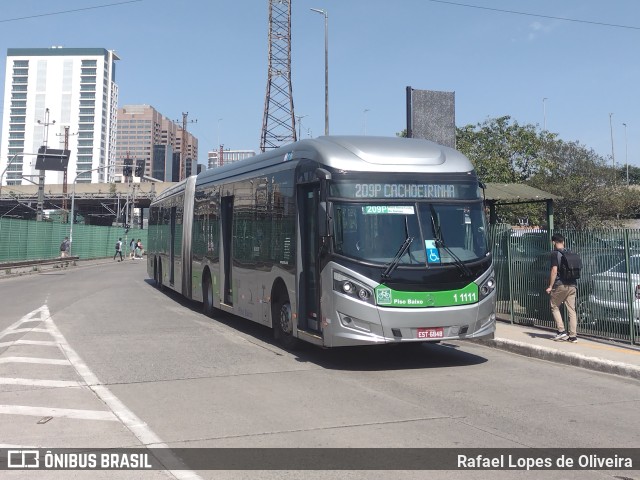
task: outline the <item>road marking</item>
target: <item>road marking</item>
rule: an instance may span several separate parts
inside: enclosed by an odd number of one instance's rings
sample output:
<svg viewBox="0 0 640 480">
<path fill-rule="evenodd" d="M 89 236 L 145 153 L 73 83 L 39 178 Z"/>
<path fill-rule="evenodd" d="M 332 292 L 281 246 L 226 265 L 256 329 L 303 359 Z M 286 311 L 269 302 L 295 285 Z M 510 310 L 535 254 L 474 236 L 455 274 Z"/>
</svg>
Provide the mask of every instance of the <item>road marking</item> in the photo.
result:
<svg viewBox="0 0 640 480">
<path fill-rule="evenodd" d="M 97 376 L 91 371 L 74 349 L 70 346 L 53 321 L 46 303 L 38 311 L 49 332 L 84 382 L 105 404 L 122 423 L 126 428 L 130 430 L 144 446 L 162 449 L 157 456 L 162 464 L 168 463 L 179 466 L 182 462 L 169 450 L 169 446 L 162 441 L 151 429 L 147 424 L 138 417 L 119 399 L 105 386 L 101 383 Z M 200 476 L 186 468 L 178 470 L 166 470 L 178 480 L 203 480 Z"/>
<path fill-rule="evenodd" d="M 0 405 L 0 414 L 45 417 L 49 416 L 54 417 L 91 420 L 110 421 L 120 421 L 111 411 L 88 410 L 42 407 L 14 405 Z"/>
<path fill-rule="evenodd" d="M 0 358 L 0 364 L 5 363 L 28 363 L 39 364 L 62 365 L 72 365 L 67 359 L 51 359 L 47 358 L 25 357 L 6 357 L 4 358 Z"/>
<path fill-rule="evenodd" d="M 6 330 L 1 333 L 0 334 L 0 338 L 1 338 L 8 335 L 22 333 L 32 333 L 30 332 L 39 333 L 48 333 L 48 330 L 43 328 L 18 328 L 8 331 Z"/>
<path fill-rule="evenodd" d="M 0 342 L 0 347 L 8 346 L 9 347 L 15 345 L 28 345 L 51 346 L 58 346 L 57 342 L 51 341 L 26 340 L 18 340 L 10 342 Z"/>
<path fill-rule="evenodd" d="M 0 384 L 9 385 L 39 386 L 46 387 L 60 388 L 75 387 L 79 387 L 84 386 L 79 382 L 75 381 L 57 380 L 30 379 L 28 378 L 8 378 L 0 377 Z"/>
</svg>

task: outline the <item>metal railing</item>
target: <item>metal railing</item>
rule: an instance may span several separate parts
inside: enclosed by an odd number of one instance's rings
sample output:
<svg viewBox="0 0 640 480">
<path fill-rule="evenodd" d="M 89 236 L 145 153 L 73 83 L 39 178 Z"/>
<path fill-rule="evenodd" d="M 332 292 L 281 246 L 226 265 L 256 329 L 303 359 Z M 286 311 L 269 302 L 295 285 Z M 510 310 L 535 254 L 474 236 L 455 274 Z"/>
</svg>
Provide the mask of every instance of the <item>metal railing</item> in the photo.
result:
<svg viewBox="0 0 640 480">
<path fill-rule="evenodd" d="M 582 275 L 578 283 L 576 307 L 578 316 L 578 333 L 593 336 L 638 343 L 640 335 L 640 229 L 611 229 L 607 230 L 554 230 L 564 236 L 569 250 L 579 253 L 583 261 Z M 497 283 L 497 313 L 510 316 L 512 322 L 555 328 L 555 323 L 551 315 L 549 296 L 545 290 L 548 285 L 550 272 L 551 232 L 513 228 L 507 225 L 495 225 L 490 228 L 490 244 L 493 252 Z M 563 318 L 567 321 L 566 311 L 563 307 Z"/>
</svg>

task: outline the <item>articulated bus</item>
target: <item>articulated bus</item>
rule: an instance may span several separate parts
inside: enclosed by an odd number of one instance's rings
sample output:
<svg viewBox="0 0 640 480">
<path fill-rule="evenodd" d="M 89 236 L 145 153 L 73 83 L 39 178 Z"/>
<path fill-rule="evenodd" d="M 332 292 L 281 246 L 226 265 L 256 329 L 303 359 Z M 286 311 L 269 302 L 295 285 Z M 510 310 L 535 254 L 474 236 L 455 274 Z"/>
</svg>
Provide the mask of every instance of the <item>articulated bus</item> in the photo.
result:
<svg viewBox="0 0 640 480">
<path fill-rule="evenodd" d="M 418 139 L 345 136 L 329 136 L 301 141 L 191 177 L 160 193 L 150 207 L 147 270 L 159 287 L 168 287 L 202 304 L 205 313 L 212 316 L 217 308 L 272 328 L 277 342 L 289 349 L 301 340 L 325 347 L 394 343 L 424 342 L 492 336 L 495 329 L 495 281 L 488 241 L 482 188 L 470 161 L 456 150 Z"/>
</svg>

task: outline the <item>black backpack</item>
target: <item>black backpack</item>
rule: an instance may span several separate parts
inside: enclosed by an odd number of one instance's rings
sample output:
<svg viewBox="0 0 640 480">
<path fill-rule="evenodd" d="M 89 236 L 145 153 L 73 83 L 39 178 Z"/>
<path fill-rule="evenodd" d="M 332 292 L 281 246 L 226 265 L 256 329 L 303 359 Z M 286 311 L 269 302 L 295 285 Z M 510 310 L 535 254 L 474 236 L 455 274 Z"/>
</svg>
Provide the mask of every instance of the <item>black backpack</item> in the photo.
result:
<svg viewBox="0 0 640 480">
<path fill-rule="evenodd" d="M 562 281 L 574 281 L 580 278 L 581 275 L 582 263 L 581 257 L 576 253 L 565 250 L 560 253 L 560 259 L 558 271 L 559 276 Z"/>
</svg>

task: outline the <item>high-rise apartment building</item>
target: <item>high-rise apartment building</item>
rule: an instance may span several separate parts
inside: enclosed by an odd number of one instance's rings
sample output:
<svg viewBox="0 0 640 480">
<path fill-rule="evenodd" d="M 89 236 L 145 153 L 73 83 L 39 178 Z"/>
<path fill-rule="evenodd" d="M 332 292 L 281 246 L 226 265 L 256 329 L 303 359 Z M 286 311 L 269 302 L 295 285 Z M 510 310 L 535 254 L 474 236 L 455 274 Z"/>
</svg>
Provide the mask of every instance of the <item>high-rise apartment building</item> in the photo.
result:
<svg viewBox="0 0 640 480">
<path fill-rule="evenodd" d="M 180 156 L 182 152 L 182 130 L 181 126 L 165 117 L 150 105 L 128 105 L 118 109 L 117 118 L 118 127 L 117 134 L 116 167 L 115 175 L 116 181 L 124 182 L 123 171 L 124 159 L 131 158 L 135 166 L 137 161 L 144 161 L 144 175 L 164 181 L 178 181 Z M 191 159 L 191 163 L 185 161 L 186 173 L 191 174 L 192 162 L 197 163 L 198 149 L 198 139 L 187 131 L 185 135 L 186 152 L 185 159 Z"/>
<path fill-rule="evenodd" d="M 112 182 L 114 172 L 116 119 L 118 96 L 118 87 L 115 81 L 115 61 L 119 59 L 115 52 L 99 48 L 53 48 L 12 48 L 7 50 L 4 101 L 0 147 L 0 172 L 7 168 L 2 184 L 25 184 L 40 173 L 35 169 L 35 154 L 43 144 L 55 149 L 63 149 L 66 141 L 71 154 L 67 169 L 68 183 L 72 183 L 78 173 L 87 172 L 78 176 L 77 182 Z M 63 172 L 46 171 L 45 182 L 49 184 L 63 183 Z"/>
</svg>

